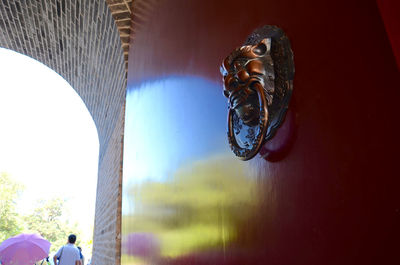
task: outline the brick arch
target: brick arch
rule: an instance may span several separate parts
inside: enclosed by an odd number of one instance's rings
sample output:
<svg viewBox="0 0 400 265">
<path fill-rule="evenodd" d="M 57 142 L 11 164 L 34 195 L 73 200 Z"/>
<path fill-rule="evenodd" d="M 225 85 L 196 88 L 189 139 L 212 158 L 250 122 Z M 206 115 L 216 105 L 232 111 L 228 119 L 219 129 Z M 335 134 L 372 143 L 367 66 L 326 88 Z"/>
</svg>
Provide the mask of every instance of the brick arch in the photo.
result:
<svg viewBox="0 0 400 265">
<path fill-rule="evenodd" d="M 105 1 L 87 0 L 2 0 L 0 4 L 0 47 L 8 48 L 38 60 L 58 73 L 73 87 L 83 100 L 92 116 L 98 131 L 100 145 L 98 187 L 97 192 L 93 260 L 96 265 L 119 263 L 120 249 L 120 196 L 122 153 L 122 143 L 126 81 L 125 62 L 119 32 L 109 9 Z"/>
</svg>

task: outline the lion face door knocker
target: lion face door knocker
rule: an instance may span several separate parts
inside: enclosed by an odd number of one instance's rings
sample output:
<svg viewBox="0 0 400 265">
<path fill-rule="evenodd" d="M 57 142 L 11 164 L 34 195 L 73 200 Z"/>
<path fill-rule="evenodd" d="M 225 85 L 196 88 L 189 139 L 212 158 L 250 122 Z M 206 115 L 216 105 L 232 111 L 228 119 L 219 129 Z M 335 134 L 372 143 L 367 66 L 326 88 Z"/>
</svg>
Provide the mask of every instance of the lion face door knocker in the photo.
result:
<svg viewBox="0 0 400 265">
<path fill-rule="evenodd" d="M 284 118 L 293 89 L 294 66 L 292 50 L 288 39 L 282 30 L 274 26 L 265 26 L 255 30 L 248 38 L 243 46 L 236 49 L 225 59 L 221 68 L 224 85 L 224 94 L 228 99 L 229 103 L 228 120 L 228 139 L 232 150 L 241 160 L 249 160 L 257 154 L 264 143 L 273 137 Z"/>
</svg>

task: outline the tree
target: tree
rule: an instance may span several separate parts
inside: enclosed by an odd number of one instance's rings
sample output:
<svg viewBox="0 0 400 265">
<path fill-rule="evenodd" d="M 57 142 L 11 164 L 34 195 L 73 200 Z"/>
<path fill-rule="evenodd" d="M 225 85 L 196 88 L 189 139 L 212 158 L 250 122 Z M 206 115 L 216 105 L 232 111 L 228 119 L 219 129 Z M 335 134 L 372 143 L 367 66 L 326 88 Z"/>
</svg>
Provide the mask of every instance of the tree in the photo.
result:
<svg viewBox="0 0 400 265">
<path fill-rule="evenodd" d="M 55 198 L 47 200 L 41 200 L 37 202 L 34 209 L 31 214 L 22 216 L 16 212 L 17 207 L 16 200 L 24 188 L 23 185 L 15 181 L 6 173 L 0 173 L 0 243 L 6 239 L 21 233 L 38 233 L 52 243 L 50 251 L 53 252 L 66 243 L 69 234 L 81 234 L 76 224 L 69 223 L 68 218 L 64 216 L 65 202 L 62 198 Z M 77 244 L 80 244 L 81 239 L 78 235 Z M 89 250 L 90 244 L 85 244 Z"/>
<path fill-rule="evenodd" d="M 68 235 L 72 233 L 76 234 L 79 233 L 78 229 L 76 224 L 70 224 L 67 220 L 63 219 L 64 200 L 60 198 L 55 198 L 48 200 L 42 200 L 38 202 L 36 207 L 31 214 L 24 217 L 25 223 L 28 230 L 33 233 L 38 233 L 46 239 L 52 243 L 50 251 L 54 251 L 58 250 L 58 248 L 66 243 Z M 79 244 L 79 238 L 78 236 L 77 244 Z"/>
<path fill-rule="evenodd" d="M 10 178 L 8 174 L 3 172 L 4 173 L 0 173 L 0 242 L 19 233 L 22 229 L 20 220 L 19 216 L 16 211 L 16 200 L 23 189 L 23 186 Z"/>
</svg>

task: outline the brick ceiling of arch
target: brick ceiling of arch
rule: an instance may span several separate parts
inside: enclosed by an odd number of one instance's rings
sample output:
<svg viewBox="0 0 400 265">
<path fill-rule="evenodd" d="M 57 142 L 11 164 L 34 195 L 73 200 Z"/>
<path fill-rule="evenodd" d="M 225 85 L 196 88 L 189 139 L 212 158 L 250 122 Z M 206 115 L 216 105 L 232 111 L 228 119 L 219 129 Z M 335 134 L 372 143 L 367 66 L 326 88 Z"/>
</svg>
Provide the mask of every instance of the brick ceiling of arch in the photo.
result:
<svg viewBox="0 0 400 265">
<path fill-rule="evenodd" d="M 105 0 L 109 8 L 114 19 L 120 34 L 120 37 L 124 54 L 124 58 L 127 70 L 128 66 L 128 61 L 129 49 L 131 42 L 131 38 L 134 38 L 135 31 L 139 29 L 142 23 L 148 19 L 148 12 L 152 10 L 155 6 L 158 0 Z"/>
<path fill-rule="evenodd" d="M 26 55 L 41 62 L 62 76 L 76 91 L 85 103 L 92 116 L 98 130 L 100 145 L 100 161 L 101 161 L 113 132 L 115 126 L 119 121 L 120 114 L 125 101 L 126 83 L 126 65 L 120 39 L 120 35 L 112 16 L 110 9 L 105 1 L 85 0 L 37 0 L 33 1 L 19 0 L 1 0 L 0 5 L 0 47 L 7 48 Z"/>
<path fill-rule="evenodd" d="M 130 38 L 131 28 L 131 24 L 132 0 L 105 0 L 110 10 L 119 31 L 122 44 L 122 47 L 124 52 L 124 56 L 126 67 L 127 68 L 128 57 L 129 49 Z"/>
<path fill-rule="evenodd" d="M 99 1 L 91 0 L 38 0 L 34 1 L 16 0 L 1 0 L 0 5 L 0 47 L 8 48 L 29 56 L 45 64 L 65 78 L 83 99 L 98 127 L 101 145 L 104 149 L 111 134 L 109 125 L 114 124 L 119 108 L 124 101 L 130 39 L 140 27 L 148 18 L 148 12 L 154 8 L 158 0 L 103 0 Z M 118 103 L 110 105 L 108 98 L 118 101 Z M 99 98 L 94 97 L 98 94 L 102 94 Z"/>
</svg>

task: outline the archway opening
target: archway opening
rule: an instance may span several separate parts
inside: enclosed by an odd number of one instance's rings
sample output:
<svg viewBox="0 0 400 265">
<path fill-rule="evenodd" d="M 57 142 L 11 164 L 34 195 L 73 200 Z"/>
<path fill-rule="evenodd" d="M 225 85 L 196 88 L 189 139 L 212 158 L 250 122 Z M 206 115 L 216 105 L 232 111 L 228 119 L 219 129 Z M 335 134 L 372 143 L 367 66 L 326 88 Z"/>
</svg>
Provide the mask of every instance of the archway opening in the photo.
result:
<svg viewBox="0 0 400 265">
<path fill-rule="evenodd" d="M 3 211 L 7 216 L 1 216 L 4 222 L 7 217 L 7 225 L 0 224 L 0 242 L 8 237 L 19 233 L 30 232 L 39 233 L 52 243 L 51 254 L 66 242 L 65 234 L 74 233 L 78 236 L 77 242 L 82 248 L 87 257 L 91 257 L 94 220 L 99 149 L 99 138 L 93 119 L 81 98 L 65 80 L 50 68 L 31 58 L 0 47 L 0 195 L 2 201 L 7 202 L 8 212 Z"/>
</svg>

